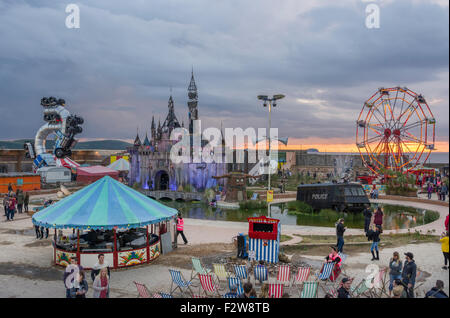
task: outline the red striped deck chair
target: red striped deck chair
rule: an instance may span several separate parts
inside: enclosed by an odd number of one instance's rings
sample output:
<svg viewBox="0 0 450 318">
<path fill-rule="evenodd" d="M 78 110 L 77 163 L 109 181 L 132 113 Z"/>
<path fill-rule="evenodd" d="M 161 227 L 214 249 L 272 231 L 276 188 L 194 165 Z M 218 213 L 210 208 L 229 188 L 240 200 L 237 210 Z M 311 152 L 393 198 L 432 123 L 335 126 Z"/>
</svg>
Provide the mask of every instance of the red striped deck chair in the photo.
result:
<svg viewBox="0 0 450 318">
<path fill-rule="evenodd" d="M 371 292 L 375 298 L 381 298 L 383 294 L 388 297 L 390 297 L 389 296 L 386 291 L 387 277 L 387 268 L 382 268 L 373 279 L 373 287 L 371 291 Z"/>
<path fill-rule="evenodd" d="M 326 288 L 326 294 L 328 294 L 332 296 L 332 298 L 337 298 L 338 294 L 337 290 L 335 290 L 337 289 L 333 287 L 330 287 Z"/>
<path fill-rule="evenodd" d="M 277 278 L 276 282 L 285 285 L 287 284 L 289 287 L 290 283 L 290 277 L 291 269 L 290 265 L 281 265 L 278 267 L 278 271 Z"/>
<path fill-rule="evenodd" d="M 148 289 L 145 284 L 134 281 L 135 284 L 139 294 L 140 299 L 141 298 L 152 298 Z"/>
<path fill-rule="evenodd" d="M 297 285 L 301 288 L 301 285 L 306 281 L 307 281 L 310 275 L 310 272 L 311 268 L 309 267 L 299 267 L 297 273 L 294 277 L 293 283 L 291 288 Z"/>
<path fill-rule="evenodd" d="M 284 285 L 282 284 L 269 284 L 269 290 L 268 294 L 269 298 L 282 298 L 283 294 Z"/>
<path fill-rule="evenodd" d="M 202 292 L 208 297 L 211 293 L 213 296 L 217 295 L 218 297 L 222 297 L 221 296 L 219 292 L 219 286 L 215 284 L 213 277 L 209 274 L 198 274 L 198 275 L 200 282 L 199 293 L 201 296 Z"/>
</svg>

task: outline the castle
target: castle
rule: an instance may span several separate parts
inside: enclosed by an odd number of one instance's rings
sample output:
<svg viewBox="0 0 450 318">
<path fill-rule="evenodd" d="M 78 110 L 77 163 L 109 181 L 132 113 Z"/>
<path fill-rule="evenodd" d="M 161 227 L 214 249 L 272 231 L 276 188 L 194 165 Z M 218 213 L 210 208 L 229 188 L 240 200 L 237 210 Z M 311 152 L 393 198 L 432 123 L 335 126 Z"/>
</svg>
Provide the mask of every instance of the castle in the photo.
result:
<svg viewBox="0 0 450 318">
<path fill-rule="evenodd" d="M 173 163 L 170 159 L 170 153 L 171 147 L 177 142 L 170 140 L 170 135 L 173 130 L 177 128 L 184 127 L 184 123 L 180 124 L 174 112 L 174 102 L 171 95 L 168 102 L 168 113 L 162 127 L 160 120 L 156 128 L 154 117 L 152 117 L 151 126 L 151 140 L 146 133 L 143 143 L 137 133 L 133 146 L 127 149 L 130 155 L 130 169 L 128 177 L 130 186 L 138 183 L 142 189 L 180 191 L 184 190 L 195 191 L 204 191 L 205 189 L 214 187 L 219 183 L 224 186 L 224 180 L 217 180 L 212 177 L 227 173 L 227 164 L 214 162 L 210 163 Z M 188 107 L 189 131 L 192 141 L 193 127 L 193 121 L 199 119 L 198 114 L 198 94 L 193 71 L 188 88 Z"/>
</svg>

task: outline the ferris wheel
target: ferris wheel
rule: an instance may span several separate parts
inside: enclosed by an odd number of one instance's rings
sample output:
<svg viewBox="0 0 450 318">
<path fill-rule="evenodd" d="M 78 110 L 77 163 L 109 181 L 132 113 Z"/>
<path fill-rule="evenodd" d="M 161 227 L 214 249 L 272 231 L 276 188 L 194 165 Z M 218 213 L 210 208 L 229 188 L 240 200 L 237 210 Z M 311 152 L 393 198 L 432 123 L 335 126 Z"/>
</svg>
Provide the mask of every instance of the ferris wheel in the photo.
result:
<svg viewBox="0 0 450 318">
<path fill-rule="evenodd" d="M 395 87 L 393 88 L 381 88 L 371 97 L 365 103 L 359 115 L 356 125 L 356 144 L 365 165 L 373 172 L 378 175 L 387 169 L 406 173 L 412 169 L 425 163 L 435 146 L 435 125 L 436 121 L 424 97 L 405 87 Z"/>
</svg>

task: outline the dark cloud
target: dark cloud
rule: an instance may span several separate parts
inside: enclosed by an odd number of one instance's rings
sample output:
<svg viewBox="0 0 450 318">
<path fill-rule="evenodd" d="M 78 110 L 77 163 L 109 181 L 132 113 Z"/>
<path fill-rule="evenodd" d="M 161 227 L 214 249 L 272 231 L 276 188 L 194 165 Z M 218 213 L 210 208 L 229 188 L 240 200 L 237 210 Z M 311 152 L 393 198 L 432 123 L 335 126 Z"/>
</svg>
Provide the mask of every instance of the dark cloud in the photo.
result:
<svg viewBox="0 0 450 318">
<path fill-rule="evenodd" d="M 353 142 L 355 121 L 364 101 L 374 93 L 378 87 L 406 86 L 426 96 L 438 121 L 437 130 L 438 140 L 448 140 L 448 56 L 449 52 L 448 9 L 431 1 L 381 1 L 381 29 L 365 28 L 365 4 L 361 1 L 242 1 L 174 0 L 126 3 L 118 0 L 78 1 L 81 11 L 81 29 L 67 29 L 64 24 L 66 17 L 65 4 L 53 1 L 9 1 L 0 2 L 0 38 L 2 42 L 0 53 L 0 109 L 2 113 L 0 139 L 30 137 L 43 122 L 39 101 L 42 96 L 55 95 L 66 98 L 71 112 L 85 116 L 83 138 L 132 138 L 138 126 L 141 131 L 149 129 L 151 116 L 164 120 L 171 87 L 177 116 L 187 124 L 187 87 L 193 65 L 199 90 L 199 112 L 204 121 L 203 126 L 212 125 L 266 127 L 267 112 L 256 98 L 259 93 L 283 93 L 287 96 L 273 112 L 273 125 L 279 128 L 280 134 L 300 138 L 316 137 L 320 138 L 341 137 Z"/>
</svg>

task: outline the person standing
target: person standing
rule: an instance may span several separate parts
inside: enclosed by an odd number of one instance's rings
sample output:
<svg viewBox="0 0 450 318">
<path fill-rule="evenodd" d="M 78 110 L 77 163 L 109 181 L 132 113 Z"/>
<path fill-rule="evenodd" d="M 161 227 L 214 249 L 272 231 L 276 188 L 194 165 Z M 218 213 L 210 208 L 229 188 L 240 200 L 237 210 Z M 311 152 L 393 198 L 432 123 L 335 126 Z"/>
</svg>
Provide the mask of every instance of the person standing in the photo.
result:
<svg viewBox="0 0 450 318">
<path fill-rule="evenodd" d="M 390 297 L 394 286 L 394 281 L 397 279 L 401 279 L 402 263 L 398 252 L 393 252 L 393 256 L 390 260 L 389 265 L 390 270 L 389 275 L 390 279 L 389 290 L 389 295 Z"/>
<path fill-rule="evenodd" d="M 11 222 L 14 218 L 15 211 L 16 207 L 16 199 L 12 194 L 9 199 L 8 213 L 7 220 L 11 220 Z"/>
<path fill-rule="evenodd" d="M 66 289 L 66 298 L 71 298 L 71 289 L 73 288 L 77 273 L 82 271 L 83 267 L 77 264 L 77 259 L 76 257 L 72 257 L 70 261 L 71 264 L 67 266 L 64 272 L 63 279 L 64 284 Z"/>
<path fill-rule="evenodd" d="M 432 184 L 430 183 L 428 183 L 427 189 L 428 199 L 431 199 L 433 188 Z"/>
<path fill-rule="evenodd" d="M 24 202 L 24 195 L 22 190 L 20 188 L 17 193 L 17 205 L 18 213 L 22 213 L 23 206 Z"/>
<path fill-rule="evenodd" d="M 181 235 L 185 245 L 188 243 L 188 242 L 184 234 L 184 221 L 180 212 L 179 212 L 176 220 L 177 224 L 176 226 L 177 230 L 176 240 L 177 242 L 178 236 L 180 233 Z"/>
<path fill-rule="evenodd" d="M 407 252 L 406 254 L 405 252 L 405 261 L 402 273 L 402 281 L 405 286 L 406 284 L 408 298 L 414 298 L 414 290 L 415 282 L 417 271 L 417 266 L 413 258 L 414 258 L 413 254 L 411 252 Z"/>
<path fill-rule="evenodd" d="M 446 231 L 447 232 L 449 232 L 449 215 L 447 215 L 444 223 Z"/>
<path fill-rule="evenodd" d="M 8 185 L 8 192 L 9 194 L 13 192 L 12 184 L 10 182 Z"/>
<path fill-rule="evenodd" d="M 380 233 L 382 233 L 383 216 L 384 214 L 381 208 L 382 207 L 378 207 L 374 215 L 374 223 L 379 229 Z"/>
<path fill-rule="evenodd" d="M 26 191 L 24 198 L 24 209 L 27 214 L 28 212 L 29 196 L 29 195 L 28 191 L 27 193 Z"/>
<path fill-rule="evenodd" d="M 3 199 L 3 204 L 5 216 L 8 218 L 9 204 L 9 198 L 6 194 L 5 197 Z"/>
<path fill-rule="evenodd" d="M 85 272 L 82 270 L 78 273 L 73 285 L 75 285 L 70 289 L 71 298 L 86 298 L 86 296 L 88 289 L 88 284 L 85 278 Z"/>
<path fill-rule="evenodd" d="M 448 298 L 448 296 L 444 291 L 444 282 L 441 280 L 437 280 L 435 286 L 431 290 L 426 293 L 425 298 Z"/>
<path fill-rule="evenodd" d="M 369 227 L 371 222 L 372 216 L 372 212 L 370 208 L 371 207 L 366 207 L 363 212 L 364 220 L 364 230 L 366 234 L 369 230 Z"/>
<path fill-rule="evenodd" d="M 442 233 L 440 238 L 441 246 L 444 257 L 444 265 L 442 268 L 442 269 L 447 270 L 448 268 L 447 263 L 450 259 L 449 258 L 449 237 L 448 232 L 443 232 L 445 233 Z"/>
<path fill-rule="evenodd" d="M 93 266 L 93 268 L 91 272 L 91 275 L 92 281 L 95 281 L 95 279 L 103 268 L 106 268 L 107 270 L 108 277 L 110 277 L 110 272 L 109 263 L 104 260 L 105 257 L 104 254 L 99 254 L 97 263 Z"/>
<path fill-rule="evenodd" d="M 440 192 L 440 196 L 442 201 L 445 201 L 445 197 L 447 193 L 448 189 L 446 183 L 444 182 L 443 181 L 441 187 Z"/>
<path fill-rule="evenodd" d="M 338 222 L 336 227 L 337 243 L 337 248 L 338 252 L 343 252 L 344 240 L 344 233 L 346 229 L 346 228 L 344 225 L 344 220 L 342 217 Z"/>
<path fill-rule="evenodd" d="M 380 240 L 380 230 L 378 226 L 373 226 L 373 231 L 372 229 L 369 233 L 368 231 L 369 236 L 369 240 L 373 240 L 372 241 L 371 249 L 370 250 L 373 257 L 372 256 L 372 261 L 377 260 L 379 260 L 379 252 L 378 247 Z M 376 253 L 376 258 L 375 255 L 374 250 Z"/>
<path fill-rule="evenodd" d="M 93 285 L 94 292 L 93 293 L 93 298 L 109 298 L 109 284 L 108 269 L 105 267 L 100 270 L 100 274 L 96 276 Z"/>
</svg>

